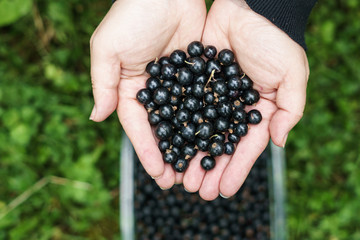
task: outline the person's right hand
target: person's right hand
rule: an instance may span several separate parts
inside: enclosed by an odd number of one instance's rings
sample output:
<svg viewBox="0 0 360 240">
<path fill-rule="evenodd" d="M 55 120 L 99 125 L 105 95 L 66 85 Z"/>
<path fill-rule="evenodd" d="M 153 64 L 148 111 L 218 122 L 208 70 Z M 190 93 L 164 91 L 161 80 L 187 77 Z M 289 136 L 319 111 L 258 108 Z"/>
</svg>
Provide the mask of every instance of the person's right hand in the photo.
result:
<svg viewBox="0 0 360 240">
<path fill-rule="evenodd" d="M 170 188 L 174 183 L 182 181 L 182 175 L 176 174 L 170 165 L 165 166 L 149 123 L 147 113 L 143 106 L 136 101 L 136 95 L 139 90 L 145 87 L 145 81 L 149 77 L 145 72 L 146 65 L 157 57 L 168 55 L 175 49 L 185 49 L 190 42 L 201 39 L 203 29 L 206 16 L 206 8 L 204 0 L 118 0 L 113 5 L 108 13 L 93 34 L 90 42 L 91 54 L 91 73 L 93 92 L 95 103 L 90 119 L 97 122 L 105 120 L 116 108 L 121 123 L 126 133 L 129 137 L 143 166 L 149 175 L 157 179 L 157 184 L 162 188 Z"/>
</svg>

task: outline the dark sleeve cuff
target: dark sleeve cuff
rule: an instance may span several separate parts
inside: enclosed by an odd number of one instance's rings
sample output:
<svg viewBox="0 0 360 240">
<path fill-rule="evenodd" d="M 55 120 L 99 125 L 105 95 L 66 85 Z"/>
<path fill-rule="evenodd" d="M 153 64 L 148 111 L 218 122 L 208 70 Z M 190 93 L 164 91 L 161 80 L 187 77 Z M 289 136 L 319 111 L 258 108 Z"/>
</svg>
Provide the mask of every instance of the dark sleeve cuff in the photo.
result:
<svg viewBox="0 0 360 240">
<path fill-rule="evenodd" d="M 266 18 L 290 36 L 293 40 L 299 44 L 306 50 L 305 37 L 304 37 L 307 21 L 311 11 L 317 0 L 246 0 L 247 3 L 252 10 Z"/>
</svg>

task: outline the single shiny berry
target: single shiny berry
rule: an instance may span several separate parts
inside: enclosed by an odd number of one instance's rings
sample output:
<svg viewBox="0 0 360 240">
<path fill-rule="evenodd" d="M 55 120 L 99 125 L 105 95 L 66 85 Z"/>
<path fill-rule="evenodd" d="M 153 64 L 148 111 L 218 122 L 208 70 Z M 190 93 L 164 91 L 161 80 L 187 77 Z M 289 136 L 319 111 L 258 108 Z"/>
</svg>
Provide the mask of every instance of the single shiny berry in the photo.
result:
<svg viewBox="0 0 360 240">
<path fill-rule="evenodd" d="M 209 150 L 208 150 L 210 155 L 213 156 L 219 156 L 223 154 L 224 152 L 224 143 L 219 141 L 216 141 L 212 142 L 209 146 Z"/>
<path fill-rule="evenodd" d="M 232 114 L 232 104 L 229 102 L 222 102 L 218 104 L 217 109 L 218 114 L 223 117 L 226 118 L 230 117 Z"/>
<path fill-rule="evenodd" d="M 153 101 L 151 101 L 149 102 L 144 105 L 147 111 L 149 112 L 153 110 L 158 109 L 158 105 Z"/>
<path fill-rule="evenodd" d="M 185 156 L 185 159 L 190 160 L 195 156 L 197 152 L 197 147 L 196 149 L 195 144 L 191 143 L 189 143 L 184 146 L 183 147 L 181 153 L 182 156 Z"/>
<path fill-rule="evenodd" d="M 184 51 L 180 50 L 176 50 L 171 53 L 170 58 L 171 63 L 177 67 L 179 67 L 183 66 L 186 59 L 186 53 Z"/>
<path fill-rule="evenodd" d="M 181 149 L 178 147 L 173 146 L 172 145 L 171 150 L 177 154 L 179 157 L 181 154 Z"/>
<path fill-rule="evenodd" d="M 169 103 L 173 106 L 178 106 L 181 102 L 181 97 L 172 95 L 170 98 Z"/>
<path fill-rule="evenodd" d="M 245 76 L 241 78 L 242 83 L 241 88 L 243 90 L 247 90 L 252 88 L 253 86 L 253 82 L 246 74 Z"/>
<path fill-rule="evenodd" d="M 178 80 L 179 84 L 184 85 L 184 86 L 189 85 L 193 83 L 193 74 L 188 68 L 182 67 L 184 68 L 179 69 L 178 74 Z"/>
<path fill-rule="evenodd" d="M 223 95 L 227 95 L 228 91 L 229 91 L 227 87 L 226 82 L 222 81 L 216 81 L 213 85 L 213 91 L 219 95 L 221 96 Z"/>
<path fill-rule="evenodd" d="M 163 87 L 170 89 L 175 83 L 173 79 L 165 79 L 164 81 L 163 79 L 162 86 Z"/>
<path fill-rule="evenodd" d="M 139 90 L 136 96 L 137 100 L 142 104 L 145 105 L 145 104 L 150 102 L 151 100 L 151 91 L 148 89 L 142 89 L 140 90 Z"/>
<path fill-rule="evenodd" d="M 199 75 L 203 74 L 205 70 L 206 64 L 204 60 L 200 57 L 191 57 L 193 58 L 189 58 L 187 62 L 186 62 L 189 68 L 194 74 Z"/>
<path fill-rule="evenodd" d="M 208 149 L 209 143 L 210 145 L 210 140 L 208 139 L 202 140 L 204 139 L 198 138 L 196 138 L 195 141 L 196 145 L 200 151 L 206 152 Z"/>
<path fill-rule="evenodd" d="M 260 123 L 262 119 L 262 115 L 261 114 L 258 110 L 254 109 L 252 110 L 250 110 L 247 114 L 248 123 L 252 124 L 256 124 Z"/>
<path fill-rule="evenodd" d="M 159 112 L 160 116 L 164 119 L 168 120 L 171 119 L 174 114 L 174 112 L 173 108 L 170 104 L 166 104 L 161 106 L 160 105 Z"/>
<path fill-rule="evenodd" d="M 167 163 L 171 164 L 176 162 L 178 158 L 178 156 L 173 150 L 169 149 L 167 149 L 163 154 L 163 159 L 165 163 Z"/>
<path fill-rule="evenodd" d="M 194 83 L 199 84 L 205 85 L 207 82 L 209 77 L 205 74 L 200 74 L 202 75 L 196 75 L 194 78 Z"/>
<path fill-rule="evenodd" d="M 162 56 L 159 60 L 159 62 L 162 66 L 167 64 L 171 64 L 170 58 L 165 56 L 163 58 Z"/>
<path fill-rule="evenodd" d="M 193 142 L 195 139 L 196 127 L 193 123 L 189 123 L 187 124 L 182 126 L 180 130 L 182 137 L 189 142 Z"/>
<path fill-rule="evenodd" d="M 215 159 L 211 156 L 206 156 L 201 159 L 201 166 L 204 170 L 208 171 L 214 168 L 216 164 L 216 163 Z"/>
<path fill-rule="evenodd" d="M 161 152 L 165 152 L 166 150 L 170 148 L 170 142 L 167 140 L 161 140 L 160 142 L 159 140 L 158 147 Z"/>
<path fill-rule="evenodd" d="M 177 120 L 181 123 L 188 122 L 190 120 L 191 114 L 189 110 L 187 109 L 181 109 L 176 112 L 176 116 Z"/>
<path fill-rule="evenodd" d="M 232 103 L 233 109 L 244 109 L 245 108 L 245 104 L 239 100 L 236 100 Z"/>
<path fill-rule="evenodd" d="M 208 104 L 213 104 L 215 101 L 215 97 L 213 92 L 208 92 L 204 95 L 204 99 L 203 97 L 205 103 Z"/>
<path fill-rule="evenodd" d="M 200 124 L 199 124 L 196 129 L 196 133 L 197 137 L 198 137 L 205 140 L 205 139 L 209 139 L 213 134 L 214 133 L 214 129 L 213 125 L 209 122 L 204 122 Z"/>
<path fill-rule="evenodd" d="M 185 144 L 185 139 L 180 135 L 182 134 L 176 133 L 172 138 L 172 145 L 180 148 Z"/>
<path fill-rule="evenodd" d="M 233 133 L 230 133 L 228 136 L 228 138 L 229 142 L 234 143 L 238 143 L 240 141 L 240 137 Z"/>
<path fill-rule="evenodd" d="M 215 105 L 208 105 L 204 108 L 203 112 L 203 116 L 207 119 L 214 119 L 218 118 L 219 115 L 216 109 Z"/>
<path fill-rule="evenodd" d="M 193 113 L 191 117 L 191 121 L 196 125 L 198 125 L 202 123 L 203 121 L 204 123 L 204 120 L 203 115 L 201 111 L 196 111 L 198 112 Z"/>
<path fill-rule="evenodd" d="M 247 133 L 248 132 L 248 128 L 247 124 L 243 123 L 239 123 L 238 125 L 237 123 L 234 129 L 234 132 L 233 133 L 238 136 L 241 137 L 245 136 Z"/>
<path fill-rule="evenodd" d="M 229 78 L 234 75 L 240 75 L 240 68 L 238 64 L 238 63 L 233 62 L 235 63 L 230 64 L 232 65 L 226 66 L 224 68 L 224 73 L 227 78 Z"/>
<path fill-rule="evenodd" d="M 170 96 L 169 90 L 167 88 L 161 87 L 155 90 L 153 94 L 153 100 L 156 104 L 161 105 L 168 103 Z"/>
<path fill-rule="evenodd" d="M 189 162 L 184 158 L 178 158 L 172 165 L 174 170 L 177 172 L 184 172 L 187 168 L 189 164 Z"/>
<path fill-rule="evenodd" d="M 160 76 L 161 70 L 161 64 L 157 62 L 153 61 L 151 61 L 151 62 L 147 64 L 145 71 L 150 74 L 151 77 L 155 77 Z"/>
<path fill-rule="evenodd" d="M 173 117 L 172 117 L 171 121 L 170 119 L 171 122 L 174 127 L 175 128 L 179 129 L 182 125 L 182 124 L 175 116 Z"/>
<path fill-rule="evenodd" d="M 234 61 L 235 60 L 235 56 L 233 52 L 231 50 L 227 49 L 224 49 L 219 52 L 218 57 L 219 60 L 222 65 L 227 66 L 231 65 Z"/>
<path fill-rule="evenodd" d="M 164 80 L 165 79 L 173 79 L 176 73 L 176 67 L 174 65 L 170 64 L 166 64 L 162 66 L 161 70 L 161 74 Z"/>
<path fill-rule="evenodd" d="M 246 105 L 253 105 L 253 104 L 258 102 L 260 98 L 260 95 L 258 91 L 254 89 L 248 89 L 250 90 L 245 90 L 241 96 L 243 101 Z"/>
<path fill-rule="evenodd" d="M 240 123 L 246 123 L 247 121 L 247 115 L 246 111 L 240 108 L 238 109 L 233 110 L 232 114 L 232 118 Z"/>
<path fill-rule="evenodd" d="M 155 90 L 161 86 L 161 83 L 159 79 L 155 77 L 151 77 L 147 79 L 146 84 L 146 88 L 150 90 L 150 91 L 154 91 Z"/>
<path fill-rule="evenodd" d="M 171 91 L 170 91 L 172 95 L 177 96 L 181 96 L 182 94 L 182 86 L 178 83 L 174 83 L 172 87 L 171 86 Z"/>
<path fill-rule="evenodd" d="M 160 115 L 159 110 L 151 110 L 153 111 L 149 112 L 148 116 L 148 120 L 151 125 L 156 125 L 162 121 L 163 120 L 161 116 Z"/>
<path fill-rule="evenodd" d="M 219 141 L 224 142 L 225 140 L 225 134 L 219 133 L 217 133 L 210 138 L 211 140 L 211 142 Z"/>
<path fill-rule="evenodd" d="M 240 95 L 240 91 L 236 90 L 229 90 L 228 94 L 226 95 L 232 100 L 238 99 Z"/>
<path fill-rule="evenodd" d="M 225 118 L 221 117 L 220 117 L 216 119 L 214 125 L 215 130 L 221 132 L 225 132 L 229 127 L 229 120 Z"/>
<path fill-rule="evenodd" d="M 232 155 L 235 151 L 235 147 L 233 143 L 229 142 L 226 142 L 224 145 L 224 153 L 228 155 Z"/>
<path fill-rule="evenodd" d="M 161 140 L 165 140 L 169 138 L 173 135 L 173 129 L 171 123 L 166 121 L 162 121 L 157 125 L 155 129 L 155 133 L 156 137 L 160 139 Z"/>
<path fill-rule="evenodd" d="M 217 51 L 216 47 L 212 46 L 213 45 L 209 45 L 205 47 L 204 52 L 205 57 L 209 59 L 212 59 L 216 57 Z"/>
<path fill-rule="evenodd" d="M 195 41 L 191 42 L 188 46 L 187 50 L 188 54 L 192 57 L 199 57 L 203 54 L 204 50 L 204 47 L 202 43 L 198 41 Z"/>
<path fill-rule="evenodd" d="M 189 96 L 184 99 L 184 104 L 185 108 L 191 111 L 192 112 L 194 112 L 200 109 L 200 103 L 199 99 L 195 98 L 196 97 Z"/>
<path fill-rule="evenodd" d="M 241 87 L 242 82 L 239 76 L 235 75 L 232 76 L 228 79 L 227 86 L 229 90 L 239 90 Z"/>
<path fill-rule="evenodd" d="M 201 98 L 203 97 L 205 93 L 204 89 L 204 85 L 203 84 L 199 84 L 195 83 L 196 84 L 193 84 L 192 88 L 192 92 L 193 96 L 198 97 L 196 98 Z"/>
<path fill-rule="evenodd" d="M 205 72 L 208 76 L 210 76 L 212 72 L 217 73 L 221 71 L 221 65 L 219 61 L 215 59 L 214 59 L 207 61 L 206 65 Z"/>
</svg>

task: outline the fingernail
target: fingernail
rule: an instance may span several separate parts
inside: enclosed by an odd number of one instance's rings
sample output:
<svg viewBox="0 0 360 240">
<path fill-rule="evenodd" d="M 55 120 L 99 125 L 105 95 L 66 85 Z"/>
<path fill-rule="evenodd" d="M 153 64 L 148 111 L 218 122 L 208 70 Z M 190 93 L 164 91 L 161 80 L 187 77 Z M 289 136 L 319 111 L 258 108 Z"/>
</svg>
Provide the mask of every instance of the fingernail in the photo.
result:
<svg viewBox="0 0 360 240">
<path fill-rule="evenodd" d="M 171 189 L 169 188 L 164 188 L 160 187 L 160 189 L 164 191 L 165 190 Z"/>
<path fill-rule="evenodd" d="M 188 191 L 184 186 L 184 190 L 188 193 L 192 193 L 189 191 Z"/>
<path fill-rule="evenodd" d="M 287 140 L 288 134 L 288 132 L 284 137 L 282 144 L 282 148 L 284 148 Z"/>
<path fill-rule="evenodd" d="M 96 113 L 96 107 L 95 104 L 92 110 L 91 115 L 90 114 L 89 120 L 94 120 Z"/>
<path fill-rule="evenodd" d="M 227 199 L 230 197 L 225 196 L 221 193 L 219 194 L 222 198 Z"/>
<path fill-rule="evenodd" d="M 162 175 L 155 177 L 151 176 L 151 178 L 155 180 L 160 178 Z"/>
</svg>

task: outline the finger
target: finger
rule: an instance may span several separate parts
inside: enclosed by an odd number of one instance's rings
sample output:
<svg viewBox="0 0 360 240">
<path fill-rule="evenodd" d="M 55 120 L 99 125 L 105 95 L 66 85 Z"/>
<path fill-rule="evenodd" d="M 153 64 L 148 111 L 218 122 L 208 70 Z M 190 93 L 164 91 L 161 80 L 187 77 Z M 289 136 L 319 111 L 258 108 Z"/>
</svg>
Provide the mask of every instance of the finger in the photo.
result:
<svg viewBox="0 0 360 240">
<path fill-rule="evenodd" d="M 163 175 L 159 178 L 154 180 L 156 181 L 156 182 L 162 190 L 170 189 L 174 184 L 175 182 L 175 173 L 170 164 L 165 164 L 165 167 Z"/>
<path fill-rule="evenodd" d="M 197 192 L 200 188 L 203 179 L 205 175 L 205 170 L 201 167 L 200 163 L 202 158 L 207 154 L 203 152 L 198 152 L 196 156 L 191 160 L 189 166 L 184 175 L 183 182 L 184 188 L 189 192 Z"/>
<path fill-rule="evenodd" d="M 138 103 L 136 99 L 125 99 L 126 93 L 120 98 L 118 109 L 118 115 L 121 123 L 125 131 L 133 145 L 136 152 L 144 168 L 148 174 L 154 178 L 158 178 L 163 174 L 164 170 L 164 163 L 151 129 L 150 125 L 148 121 L 148 116 L 146 111 L 142 105 Z"/>
<path fill-rule="evenodd" d="M 218 197 L 220 192 L 219 189 L 220 180 L 225 168 L 229 163 L 231 157 L 228 155 L 222 155 L 224 156 L 214 158 L 216 159 L 216 163 L 215 168 L 209 171 L 207 171 L 205 175 L 199 191 L 199 194 L 204 200 L 211 201 Z"/>
<path fill-rule="evenodd" d="M 175 172 L 175 184 L 178 184 L 176 185 L 182 184 L 183 180 L 184 173 Z"/>
<path fill-rule="evenodd" d="M 117 90 L 120 78 L 120 74 L 121 70 L 120 65 L 120 61 L 118 57 L 111 48 L 112 44 L 107 44 L 108 41 L 104 39 L 100 36 L 93 36 L 91 40 L 90 46 L 91 64 L 91 77 L 93 93 L 95 104 L 91 114 L 90 119 L 97 122 L 102 121 L 105 119 L 115 110 L 118 103 L 118 92 Z"/>
<path fill-rule="evenodd" d="M 279 86 L 278 91 L 277 89 L 276 103 L 279 109 L 275 113 L 270 123 L 270 134 L 273 142 L 280 147 L 284 147 L 286 142 L 289 131 L 296 125 L 303 115 L 306 100 L 306 96 L 307 74 L 303 71 L 294 69 Z"/>
<path fill-rule="evenodd" d="M 247 135 L 241 139 L 236 148 L 236 150 L 225 170 L 222 176 L 220 183 L 220 192 L 222 196 L 226 197 L 230 197 L 234 195 L 240 188 L 257 158 L 263 152 L 267 145 L 270 137 L 268 128 L 270 119 L 272 115 L 276 109 L 276 107 L 272 102 L 267 100 L 261 99 L 255 107 L 262 113 L 263 119 L 258 125 L 249 125 L 250 127 Z"/>
</svg>

